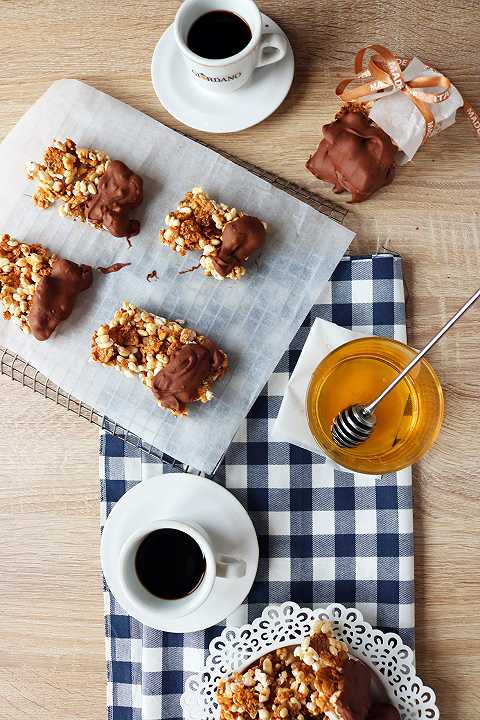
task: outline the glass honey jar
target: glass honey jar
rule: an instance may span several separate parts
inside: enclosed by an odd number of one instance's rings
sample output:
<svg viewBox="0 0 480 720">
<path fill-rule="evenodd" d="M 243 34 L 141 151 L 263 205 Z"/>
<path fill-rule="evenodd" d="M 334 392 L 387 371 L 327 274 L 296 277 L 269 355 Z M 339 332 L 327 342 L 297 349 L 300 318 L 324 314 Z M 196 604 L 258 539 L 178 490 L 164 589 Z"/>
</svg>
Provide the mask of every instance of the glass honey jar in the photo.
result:
<svg viewBox="0 0 480 720">
<path fill-rule="evenodd" d="M 438 378 L 430 363 L 424 359 L 392 390 L 376 408 L 376 426 L 368 439 L 355 448 L 342 448 L 335 444 L 331 435 L 332 422 L 339 412 L 353 404 L 367 404 L 375 399 L 381 392 L 416 355 L 417 351 L 400 342 L 382 337 L 368 337 L 354 340 L 340 346 L 325 357 L 313 373 L 307 393 L 306 408 L 310 430 L 321 448 L 328 457 L 343 467 L 360 473 L 379 474 L 397 471 L 416 462 L 430 449 L 438 434 L 443 420 L 444 404 L 442 389 Z"/>
</svg>

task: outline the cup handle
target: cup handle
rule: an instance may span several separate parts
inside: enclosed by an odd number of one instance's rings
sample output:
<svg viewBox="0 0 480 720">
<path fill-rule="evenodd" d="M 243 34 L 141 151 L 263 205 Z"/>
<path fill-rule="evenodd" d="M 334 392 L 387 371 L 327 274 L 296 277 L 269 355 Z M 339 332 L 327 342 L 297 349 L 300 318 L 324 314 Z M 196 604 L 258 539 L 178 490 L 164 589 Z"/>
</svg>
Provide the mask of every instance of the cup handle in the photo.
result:
<svg viewBox="0 0 480 720">
<path fill-rule="evenodd" d="M 287 51 L 287 40 L 283 35 L 276 33 L 263 33 L 260 43 L 259 54 L 259 59 L 256 66 L 257 68 L 277 62 L 283 58 Z"/>
<path fill-rule="evenodd" d="M 218 555 L 216 559 L 216 573 L 217 577 L 229 579 L 232 578 L 238 578 L 243 577 L 246 573 L 246 564 L 244 560 L 224 555 Z"/>
</svg>

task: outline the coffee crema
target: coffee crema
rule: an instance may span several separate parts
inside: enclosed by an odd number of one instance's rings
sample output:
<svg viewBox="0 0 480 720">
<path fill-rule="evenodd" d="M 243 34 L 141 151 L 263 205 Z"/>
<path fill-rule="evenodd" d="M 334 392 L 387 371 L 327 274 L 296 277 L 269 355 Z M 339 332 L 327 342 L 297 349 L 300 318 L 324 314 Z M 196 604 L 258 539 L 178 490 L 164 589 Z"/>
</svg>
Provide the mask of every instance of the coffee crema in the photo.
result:
<svg viewBox="0 0 480 720">
<path fill-rule="evenodd" d="M 152 532 L 143 539 L 138 548 L 135 559 L 135 568 L 138 579 L 148 592 L 159 598 L 169 600 L 175 600 L 183 598 L 192 593 L 200 584 L 204 576 L 206 568 L 206 560 L 201 549 L 195 539 L 185 532 L 172 528 L 162 528 Z"/>
<path fill-rule="evenodd" d="M 197 55 L 206 59 L 224 59 L 235 55 L 242 51 L 250 42 L 252 35 L 250 27 L 241 17 L 230 11 L 216 10 L 205 13 L 192 24 L 187 36 L 187 47 Z"/>
</svg>

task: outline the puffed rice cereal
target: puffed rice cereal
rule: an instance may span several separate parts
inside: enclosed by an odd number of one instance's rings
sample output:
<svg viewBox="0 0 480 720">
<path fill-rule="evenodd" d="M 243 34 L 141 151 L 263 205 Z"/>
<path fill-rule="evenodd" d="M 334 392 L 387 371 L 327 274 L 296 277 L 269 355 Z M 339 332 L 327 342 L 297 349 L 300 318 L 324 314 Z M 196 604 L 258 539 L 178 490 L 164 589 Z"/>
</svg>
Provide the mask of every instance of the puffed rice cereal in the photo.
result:
<svg viewBox="0 0 480 720">
<path fill-rule="evenodd" d="M 5 233 L 0 240 L 0 301 L 3 307 L 3 319 L 12 320 L 25 333 L 31 332 L 28 320 L 36 287 L 42 278 L 50 275 L 56 256 L 50 253 L 48 249 L 39 244 L 29 244 L 23 243 Z"/>
<path fill-rule="evenodd" d="M 99 180 L 104 173 L 110 160 L 107 154 L 102 151 L 89 148 L 77 148 L 76 143 L 68 137 L 64 142 L 55 139 L 45 152 L 42 164 L 31 160 L 26 163 L 26 173 L 29 180 L 37 180 L 38 185 L 33 196 L 33 202 L 38 208 L 46 209 L 59 200 L 58 212 L 62 217 L 66 216 L 85 222 L 85 207 L 87 203 L 97 192 Z M 97 229 L 102 229 L 102 225 L 88 222 Z"/>
</svg>

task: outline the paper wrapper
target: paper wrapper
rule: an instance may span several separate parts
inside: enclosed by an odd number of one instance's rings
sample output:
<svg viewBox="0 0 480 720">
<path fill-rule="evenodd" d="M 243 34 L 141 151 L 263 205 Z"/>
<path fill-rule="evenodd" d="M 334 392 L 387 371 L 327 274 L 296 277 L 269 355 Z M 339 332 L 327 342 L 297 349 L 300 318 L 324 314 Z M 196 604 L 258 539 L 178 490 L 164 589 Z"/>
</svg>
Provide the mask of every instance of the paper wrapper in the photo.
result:
<svg viewBox="0 0 480 720">
<path fill-rule="evenodd" d="M 40 242 L 63 257 L 98 267 L 128 261 L 132 266 L 107 276 L 96 275 L 93 288 L 81 295 L 71 317 L 44 344 L 20 332 L 13 323 L 0 319 L 0 343 L 10 348 L 70 393 L 169 455 L 210 474 L 225 452 L 241 420 L 245 416 L 354 236 L 348 229 L 212 151 L 180 135 L 134 109 L 76 80 L 56 81 L 19 122 L 0 146 L 0 230 L 27 242 Z M 164 317 L 186 320 L 188 325 L 211 338 L 229 354 L 230 368 L 224 379 L 214 386 L 215 398 L 209 403 L 192 405 L 189 418 L 175 418 L 157 406 L 154 396 L 136 379 L 127 378 L 117 371 L 88 362 L 92 332 L 109 319 L 125 299 Z M 31 203 L 35 185 L 24 177 L 25 161 L 42 159 L 43 151 L 54 138 L 72 137 L 81 146 L 93 146 L 124 162 L 144 178 L 145 202 L 135 214 L 142 222 L 140 235 L 134 238 L 130 251 L 125 241 L 58 215 L 56 208 L 41 211 Z M 157 240 L 166 212 L 176 207 L 184 192 L 200 184 L 211 196 L 265 220 L 269 227 L 265 248 L 257 266 L 252 260 L 242 281 L 218 281 L 203 276 L 200 270 L 180 276 L 176 273 L 199 261 L 194 253 L 182 259 Z M 159 280 L 148 283 L 145 276 L 155 269 Z"/>
<path fill-rule="evenodd" d="M 408 96 L 398 91 L 390 91 L 375 101 L 369 113 L 370 119 L 386 132 L 400 149 L 397 159 L 399 165 L 404 164 L 412 159 L 422 144 L 425 136 L 425 121 L 423 115 Z M 456 112 L 463 104 L 462 97 L 456 88 L 452 86 L 450 97 L 442 102 L 429 105 L 436 121 L 434 134 L 438 133 L 455 123 Z M 421 75 L 437 75 L 438 73 L 424 64 L 420 59 L 414 57 L 403 72 L 404 80 L 409 81 Z M 366 96 L 364 101 L 368 101 L 370 96 Z"/>
</svg>

